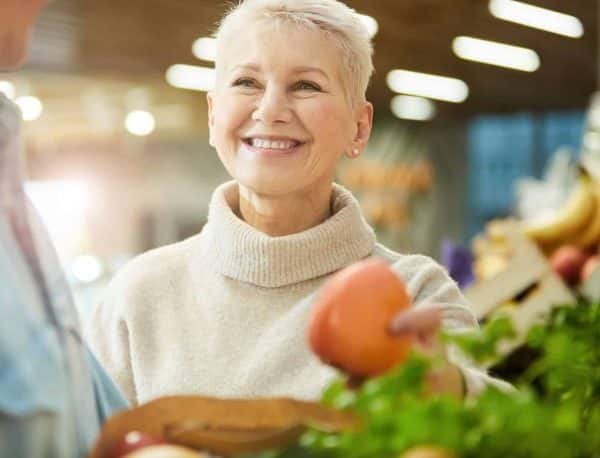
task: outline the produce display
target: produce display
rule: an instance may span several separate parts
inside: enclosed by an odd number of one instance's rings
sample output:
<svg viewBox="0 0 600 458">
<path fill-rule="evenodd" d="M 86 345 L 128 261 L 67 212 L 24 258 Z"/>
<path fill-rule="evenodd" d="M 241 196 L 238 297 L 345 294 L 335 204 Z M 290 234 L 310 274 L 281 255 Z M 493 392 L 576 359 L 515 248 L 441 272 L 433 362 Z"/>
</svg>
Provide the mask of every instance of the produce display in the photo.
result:
<svg viewBox="0 0 600 458">
<path fill-rule="evenodd" d="M 600 182 L 589 174 L 582 168 L 576 185 L 563 207 L 541 217 L 518 222 L 523 232 L 545 255 L 553 271 L 557 274 L 571 287 L 575 287 L 583 283 L 590 275 L 594 266 L 598 264 L 598 250 L 600 246 Z M 507 230 L 514 221 L 508 220 L 493 220 L 487 225 L 484 233 L 474 237 L 472 244 L 472 250 L 475 257 L 474 266 L 475 279 L 480 282 L 490 279 L 507 268 L 512 258 L 518 253 L 507 234 Z"/>
<path fill-rule="evenodd" d="M 555 212 L 548 217 L 543 219 L 526 222 L 524 229 L 526 234 L 538 243 L 546 252 L 550 252 L 563 245 L 572 245 L 582 248 L 597 248 L 600 238 L 600 184 L 582 168 L 576 188 L 571 194 L 564 207 Z"/>
<path fill-rule="evenodd" d="M 490 387 L 478 397 L 462 402 L 446 396 L 425 396 L 423 383 L 427 369 L 434 362 L 413 356 L 393 371 L 368 381 L 358 390 L 350 390 L 342 378 L 324 393 L 324 402 L 337 408 L 356 412 L 362 420 L 361 428 L 353 432 L 333 434 L 313 430 L 304 434 L 298 444 L 283 450 L 267 452 L 253 456 L 264 458 L 326 457 L 365 458 L 503 458 L 507 457 L 548 458 L 600 458 L 600 304 L 580 303 L 574 306 L 556 308 L 548 324 L 534 327 L 527 338 L 530 346 L 538 351 L 538 357 L 519 378 L 514 392 L 502 392 Z M 479 333 L 448 338 L 480 362 L 492 358 L 499 343 L 513 334 L 510 319 L 499 317 L 487 323 Z"/>
</svg>

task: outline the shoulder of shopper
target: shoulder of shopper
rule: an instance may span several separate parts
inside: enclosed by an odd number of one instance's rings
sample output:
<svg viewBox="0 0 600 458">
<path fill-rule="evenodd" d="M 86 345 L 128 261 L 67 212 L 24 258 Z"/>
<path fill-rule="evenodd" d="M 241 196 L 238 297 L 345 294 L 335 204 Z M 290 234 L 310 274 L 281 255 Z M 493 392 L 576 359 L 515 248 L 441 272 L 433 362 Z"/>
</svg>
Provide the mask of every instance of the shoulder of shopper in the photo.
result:
<svg viewBox="0 0 600 458">
<path fill-rule="evenodd" d="M 118 271 L 105 290 L 101 300 L 94 309 L 85 327 L 85 336 L 93 352 L 115 381 L 129 402 L 133 404 L 137 404 L 137 393 L 133 371 L 133 362 L 129 351 L 131 343 L 132 329 L 146 328 L 154 320 L 160 319 L 161 314 L 156 311 L 165 305 L 164 298 L 170 296 L 169 304 L 187 290 L 185 286 L 187 280 L 188 258 L 194 254 L 190 251 L 198 235 L 186 240 L 148 251 L 134 258 Z"/>
<path fill-rule="evenodd" d="M 107 287 L 102 300 L 97 308 L 109 308 L 126 317 L 135 312 L 137 307 L 153 301 L 168 292 L 177 293 L 181 288 L 188 277 L 186 273 L 188 269 L 190 259 L 195 253 L 199 234 L 183 241 L 150 250 L 134 258 L 119 269 Z"/>
</svg>

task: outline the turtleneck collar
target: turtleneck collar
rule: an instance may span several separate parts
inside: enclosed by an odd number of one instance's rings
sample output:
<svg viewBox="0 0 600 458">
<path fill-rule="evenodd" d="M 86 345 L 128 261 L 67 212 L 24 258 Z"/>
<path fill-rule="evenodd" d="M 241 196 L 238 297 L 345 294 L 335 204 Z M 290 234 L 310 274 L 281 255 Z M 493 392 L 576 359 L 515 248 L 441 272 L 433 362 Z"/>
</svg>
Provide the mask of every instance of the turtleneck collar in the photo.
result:
<svg viewBox="0 0 600 458">
<path fill-rule="evenodd" d="M 367 256 L 373 251 L 375 244 L 374 232 L 364 219 L 357 201 L 348 190 L 337 184 L 333 185 L 332 205 L 333 215 L 322 223 L 303 232 L 279 237 L 271 237 L 257 230 L 236 216 L 231 205 L 239 200 L 238 185 L 234 180 L 220 185 L 215 191 L 211 200 L 207 224 L 203 230 L 202 236 L 205 255 L 209 264 L 218 272 L 233 279 L 262 287 L 273 288 L 282 287 L 327 275 Z"/>
</svg>

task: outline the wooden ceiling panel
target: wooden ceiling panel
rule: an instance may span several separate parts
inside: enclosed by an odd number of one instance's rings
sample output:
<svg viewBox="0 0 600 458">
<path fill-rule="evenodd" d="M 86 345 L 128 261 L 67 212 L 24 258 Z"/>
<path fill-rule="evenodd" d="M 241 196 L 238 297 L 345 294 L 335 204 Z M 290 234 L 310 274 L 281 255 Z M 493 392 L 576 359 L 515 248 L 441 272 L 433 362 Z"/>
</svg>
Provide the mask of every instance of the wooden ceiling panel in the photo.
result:
<svg viewBox="0 0 600 458">
<path fill-rule="evenodd" d="M 458 105 L 439 103 L 440 112 L 445 115 L 469 115 L 474 113 L 531 109 L 535 110 L 585 107 L 590 93 L 596 88 L 597 72 L 597 2 L 593 0 L 527 0 L 531 3 L 576 15 L 584 23 L 585 33 L 581 39 L 571 39 L 496 19 L 488 12 L 488 0 L 347 0 L 348 4 L 360 12 L 374 16 L 379 21 L 379 32 L 375 38 L 375 75 L 368 94 L 379 111 L 387 110 L 392 93 L 385 85 L 386 74 L 394 67 L 458 77 L 466 81 L 472 91 L 466 103 Z M 211 33 L 227 6 L 226 2 L 209 0 L 77 0 L 78 8 L 71 8 L 69 12 L 78 14 L 78 58 L 72 64 L 72 70 L 95 74 L 110 73 L 163 79 L 165 70 L 174 63 L 203 64 L 192 56 L 191 45 L 195 38 Z M 533 73 L 526 73 L 460 60 L 452 52 L 451 45 L 453 38 L 459 35 L 468 35 L 532 48 L 539 54 L 542 64 L 539 70 Z M 75 0 L 57 0 L 51 4 L 51 10 L 59 9 L 63 5 L 72 5 Z M 39 68 L 52 67 L 48 62 L 38 61 Z"/>
</svg>

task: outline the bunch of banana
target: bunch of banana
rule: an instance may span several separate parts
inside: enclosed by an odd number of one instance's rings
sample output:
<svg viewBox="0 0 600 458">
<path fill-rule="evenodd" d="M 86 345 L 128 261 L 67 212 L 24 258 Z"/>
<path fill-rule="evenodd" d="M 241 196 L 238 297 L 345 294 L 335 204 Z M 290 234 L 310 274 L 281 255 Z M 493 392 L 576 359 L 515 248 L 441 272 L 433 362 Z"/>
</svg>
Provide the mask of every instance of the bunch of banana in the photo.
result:
<svg viewBox="0 0 600 458">
<path fill-rule="evenodd" d="M 582 248 L 588 248 L 597 247 L 600 243 L 600 183 L 595 181 L 593 188 L 595 203 L 594 213 L 592 217 L 579 233 L 575 234 L 573 240 L 573 244 Z"/>
<path fill-rule="evenodd" d="M 524 222 L 524 232 L 533 240 L 548 254 L 561 245 L 569 244 L 587 248 L 598 245 L 600 241 L 600 184 L 596 181 L 586 172 L 582 170 L 575 188 L 564 206 L 556 211 L 550 218 L 528 221 Z"/>
</svg>

